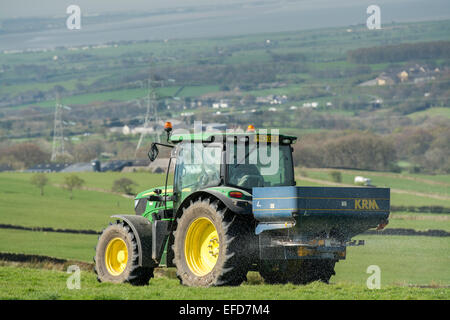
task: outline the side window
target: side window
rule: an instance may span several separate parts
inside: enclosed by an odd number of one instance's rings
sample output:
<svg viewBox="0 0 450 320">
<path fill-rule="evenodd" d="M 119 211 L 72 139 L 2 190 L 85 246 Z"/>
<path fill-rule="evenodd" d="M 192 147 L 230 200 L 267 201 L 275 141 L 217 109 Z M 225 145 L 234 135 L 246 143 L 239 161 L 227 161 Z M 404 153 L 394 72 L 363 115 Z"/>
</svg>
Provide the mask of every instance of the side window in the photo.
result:
<svg viewBox="0 0 450 320">
<path fill-rule="evenodd" d="M 207 186 L 218 185 L 220 181 L 220 165 L 221 149 L 204 147 L 202 143 L 184 143 L 178 155 L 177 160 L 176 179 L 177 185 L 176 190 L 183 192 L 192 192 L 207 187 Z"/>
<path fill-rule="evenodd" d="M 202 159 L 203 157 L 202 166 L 202 175 L 201 179 L 202 187 L 219 185 L 220 181 L 220 171 L 222 159 L 222 146 L 218 147 L 219 146 L 207 146 L 202 148 Z"/>
<path fill-rule="evenodd" d="M 191 192 L 195 191 L 199 189 L 198 182 L 199 184 L 199 178 L 202 171 L 202 161 L 203 163 L 201 144 L 197 143 L 186 143 L 184 146 L 184 158 L 183 156 L 184 164 L 183 182 L 182 185 L 183 191 Z"/>
</svg>

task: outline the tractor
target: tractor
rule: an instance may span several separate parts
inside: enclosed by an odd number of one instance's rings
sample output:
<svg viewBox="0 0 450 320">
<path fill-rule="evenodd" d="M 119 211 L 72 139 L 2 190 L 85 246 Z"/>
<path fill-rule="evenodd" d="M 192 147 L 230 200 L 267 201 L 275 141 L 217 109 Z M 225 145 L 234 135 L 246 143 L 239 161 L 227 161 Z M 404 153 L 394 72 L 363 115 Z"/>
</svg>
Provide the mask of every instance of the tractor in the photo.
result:
<svg viewBox="0 0 450 320">
<path fill-rule="evenodd" d="M 296 186 L 292 153 L 297 138 L 292 136 L 257 132 L 250 126 L 248 132 L 232 132 L 222 133 L 208 132 L 175 134 L 170 123 L 166 123 L 167 143 L 152 143 L 149 153 L 150 160 L 154 161 L 159 153 L 159 148 L 170 148 L 170 155 L 164 185 L 141 192 L 135 198 L 135 215 L 113 215 L 116 221 L 103 230 L 96 246 L 95 271 L 100 282 L 127 283 L 134 285 L 146 285 L 154 275 L 155 267 L 175 267 L 180 283 L 187 286 L 236 286 L 244 282 L 249 271 L 258 271 L 267 284 L 286 283 L 305 284 L 315 281 L 328 282 L 334 274 L 335 263 L 346 258 L 346 247 L 365 244 L 363 240 L 352 241 L 353 237 L 371 228 L 383 229 L 387 225 L 390 207 L 390 190 L 386 188 L 364 187 L 310 187 Z M 261 157 L 262 153 L 271 156 L 271 162 Z"/>
</svg>

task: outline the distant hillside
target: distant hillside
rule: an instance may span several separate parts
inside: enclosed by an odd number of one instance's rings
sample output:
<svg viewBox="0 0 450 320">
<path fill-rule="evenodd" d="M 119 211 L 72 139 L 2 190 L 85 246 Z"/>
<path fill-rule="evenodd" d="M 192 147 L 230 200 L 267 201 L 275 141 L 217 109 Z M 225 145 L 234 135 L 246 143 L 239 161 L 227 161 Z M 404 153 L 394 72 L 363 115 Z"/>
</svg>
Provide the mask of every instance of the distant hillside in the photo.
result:
<svg viewBox="0 0 450 320">
<path fill-rule="evenodd" d="M 367 64 L 382 63 L 388 63 L 418 59 L 450 59 L 450 41 L 432 41 L 430 42 L 408 43 L 395 45 L 379 46 L 367 48 L 361 48 L 348 51 L 347 55 L 350 62 Z"/>
</svg>

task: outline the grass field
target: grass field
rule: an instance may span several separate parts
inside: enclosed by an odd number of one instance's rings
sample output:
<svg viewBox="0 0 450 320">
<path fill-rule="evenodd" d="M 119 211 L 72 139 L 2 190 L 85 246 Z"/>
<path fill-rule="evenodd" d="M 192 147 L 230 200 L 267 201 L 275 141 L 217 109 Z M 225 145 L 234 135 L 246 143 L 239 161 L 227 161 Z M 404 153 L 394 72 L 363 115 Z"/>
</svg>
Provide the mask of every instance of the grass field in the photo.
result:
<svg viewBox="0 0 450 320">
<path fill-rule="evenodd" d="M 305 169 L 309 177 L 322 180 L 331 181 L 330 171 L 340 171 L 342 175 L 342 183 L 347 184 L 354 184 L 354 176 L 363 176 L 371 179 L 373 185 L 380 187 L 387 187 L 401 190 L 424 193 L 434 194 L 438 194 L 446 196 L 450 196 L 450 175 L 440 175 L 442 181 L 438 183 L 433 179 L 433 176 L 427 175 L 398 174 L 392 173 L 381 173 L 364 171 L 321 169 L 316 170 L 312 169 Z"/>
<path fill-rule="evenodd" d="M 450 233 L 450 215 L 446 214 L 428 214 L 420 213 L 400 212 L 396 212 L 390 214 L 389 224 L 387 228 L 404 228 L 418 230 L 424 230 L 437 229 L 444 230 Z"/>
<path fill-rule="evenodd" d="M 97 93 L 81 94 L 68 97 L 62 99 L 62 103 L 70 105 L 81 105 L 93 103 L 97 102 L 116 101 L 128 101 L 145 97 L 148 93 L 147 89 L 139 88 L 135 89 L 127 89 L 111 91 L 106 91 Z M 165 88 L 157 89 L 157 93 L 162 96 L 171 96 L 181 87 L 169 87 Z M 49 107 L 53 108 L 55 105 L 55 100 L 50 100 L 32 104 L 33 105 L 37 105 L 43 107 Z M 23 105 L 15 107 L 17 109 L 29 107 L 31 105 Z"/>
<path fill-rule="evenodd" d="M 82 94 L 72 96 L 62 99 L 62 103 L 70 105 L 83 105 L 97 102 L 118 101 L 130 101 L 136 99 L 140 99 L 146 96 L 148 93 L 147 89 L 141 88 L 137 88 L 133 89 L 127 89 L 94 93 Z M 202 95 L 208 93 L 219 91 L 219 86 L 189 86 L 183 88 L 178 95 L 180 97 L 193 97 Z M 166 87 L 157 89 L 157 94 L 162 97 L 172 97 L 181 88 L 177 85 L 172 87 Z M 32 104 L 19 105 L 12 108 L 21 109 L 30 107 L 31 105 L 35 105 L 43 107 L 50 107 L 52 108 L 56 105 L 54 100 L 45 101 Z"/>
<path fill-rule="evenodd" d="M 332 282 L 341 283 L 364 284 L 367 278 L 366 270 L 369 265 L 378 265 L 382 271 L 382 284 L 388 285 L 399 284 L 429 285 L 433 284 L 450 285 L 450 274 L 447 267 L 450 263 L 450 240 L 446 238 L 414 236 L 382 236 L 366 235 L 355 238 L 365 240 L 366 244 L 362 246 L 348 248 L 347 259 L 339 262 L 336 266 L 336 275 L 332 277 Z M 14 230 L 1 230 L 0 237 L 0 252 L 33 254 L 91 262 L 95 252 L 94 248 L 97 241 L 97 235 L 82 235 Z"/>
<path fill-rule="evenodd" d="M 214 288 L 206 289 L 181 287 L 173 276 L 153 279 L 147 288 L 134 288 L 128 285 L 97 284 L 93 273 L 83 272 L 82 290 L 65 290 L 67 275 L 63 272 L 6 266 L 0 267 L 0 298 L 11 299 L 21 298 L 34 299 L 136 299 L 341 299 L 449 299 L 449 288 L 434 288 L 450 285 L 450 274 L 447 269 L 450 264 L 450 239 L 445 237 L 360 235 L 356 238 L 366 240 L 366 246 L 348 248 L 347 259 L 336 264 L 336 275 L 332 277 L 330 287 L 317 283 L 306 286 L 266 286 L 256 272 L 249 273 L 249 281 L 237 288 Z M 0 223 L 32 227 L 44 227 L 101 230 L 111 221 L 110 215 L 118 213 L 133 214 L 133 200 L 110 192 L 114 180 L 126 176 L 138 184 L 135 189 L 139 191 L 164 183 L 164 175 L 140 173 L 79 173 L 80 177 L 86 181 L 84 190 L 74 190 L 74 199 L 70 201 L 68 191 L 60 187 L 66 174 L 58 173 L 47 174 L 51 183 L 45 188 L 45 196 L 40 196 L 38 189 L 29 183 L 32 174 L 22 173 L 0 173 Z M 92 235 L 0 229 L 0 252 L 35 254 L 91 263 L 98 236 Z M 395 212 L 391 214 L 390 223 L 387 228 L 409 228 L 417 230 L 439 229 L 450 231 L 450 214 L 438 214 Z M 428 191 L 418 182 L 414 182 L 414 178 L 429 181 L 434 194 L 446 195 L 447 191 L 439 191 L 438 187 L 447 188 L 448 177 L 441 177 L 437 180 L 421 175 L 405 175 L 402 181 L 395 181 L 397 189 L 407 185 L 409 191 Z M 366 272 L 368 265 L 377 265 L 381 268 L 382 290 L 373 291 L 366 289 L 365 284 L 368 276 Z M 329 173 L 310 170 L 306 175 L 320 181 L 316 183 L 305 180 L 297 179 L 299 185 L 322 185 L 321 181 L 329 182 Z M 411 194 L 392 194 L 393 204 L 409 204 L 420 205 L 421 201 Z M 425 205 L 441 204 L 450 207 L 448 201 L 422 197 Z M 374 177 L 381 183 L 389 184 L 395 179 L 388 173 Z M 435 287 L 430 289 L 409 287 L 418 285 Z M 364 176 L 371 174 L 363 171 Z"/>
<path fill-rule="evenodd" d="M 45 227 L 79 229 L 102 230 L 111 215 L 116 214 L 134 214 L 134 200 L 120 195 L 110 193 L 114 181 L 123 177 L 129 177 L 138 184 L 135 190 L 145 190 L 153 186 L 163 185 L 165 176 L 160 174 L 138 173 L 110 173 L 106 174 L 84 173 L 78 174 L 85 182 L 84 187 L 90 190 L 74 190 L 74 199 L 70 200 L 69 192 L 61 187 L 67 174 L 49 174 L 49 185 L 44 188 L 44 196 L 40 196 L 38 189 L 29 183 L 32 174 L 24 173 L 17 174 L 11 173 L 0 174 L 0 223 L 19 225 L 30 227 Z"/>
<path fill-rule="evenodd" d="M 89 229 L 100 230 L 110 215 L 121 212 L 132 212 L 133 208 L 133 201 L 121 196 L 108 193 L 83 190 L 74 190 L 74 200 L 69 199 L 69 192 L 59 187 L 51 186 L 46 187 L 44 196 L 40 196 L 37 188 L 31 186 L 27 180 L 23 180 L 8 178 L 2 176 L 0 186 L 0 223 L 13 224 L 27 226 L 44 226 L 56 228 Z"/>
<path fill-rule="evenodd" d="M 448 299 L 450 288 L 415 288 L 395 286 L 389 286 L 383 287 L 379 290 L 369 290 L 363 285 L 339 284 L 326 285 L 321 283 L 313 283 L 306 286 L 284 285 L 264 285 L 258 282 L 254 283 L 249 282 L 237 287 L 196 288 L 180 286 L 178 280 L 163 277 L 152 279 L 151 284 L 145 287 L 133 287 L 127 283 L 118 285 L 106 283 L 98 283 L 93 273 L 81 271 L 81 288 L 77 290 L 68 290 L 66 284 L 69 275 L 66 272 L 4 266 L 0 266 L 0 299 L 84 299 L 88 300 L 95 299 L 103 300 L 112 299 L 133 299 L 181 300 L 185 299 L 200 300 L 222 300 L 233 299 L 270 300 L 325 299 L 346 299 L 350 300 L 365 299 Z"/>
<path fill-rule="evenodd" d="M 2 242 L 0 246 L 0 252 L 16 253 L 20 253 L 38 255 L 42 255 L 65 259 L 70 259 L 88 262 L 92 262 L 98 237 L 97 235 L 71 234 L 66 233 L 44 232 L 40 232 L 4 229 L 0 231 L 0 238 Z M 106 225 L 108 220 L 105 220 Z"/>
<path fill-rule="evenodd" d="M 354 185 L 354 176 L 363 176 L 372 180 L 372 184 L 378 187 L 387 187 L 391 188 L 391 205 L 396 206 L 437 206 L 450 207 L 450 175 L 434 175 L 414 174 L 404 173 L 400 174 L 394 173 L 353 170 L 325 169 L 299 168 L 296 175 L 297 185 L 308 186 L 325 186 L 332 182 L 332 178 L 329 172 L 338 171 L 342 174 L 342 185 Z"/>
<path fill-rule="evenodd" d="M 450 118 L 450 108 L 444 107 L 434 107 L 426 110 L 412 113 L 407 116 L 411 117 L 413 119 L 417 119 L 417 118 L 426 116 L 431 117 Z"/>
<path fill-rule="evenodd" d="M 110 192 L 114 181 L 122 177 L 126 177 L 136 182 L 135 191 L 141 191 L 154 186 L 163 185 L 165 176 L 160 174 L 152 174 L 144 172 L 136 173 L 82 173 L 78 174 L 85 182 L 84 187 L 88 190 L 74 190 L 74 200 L 69 200 L 69 192 L 61 188 L 66 173 L 48 173 L 49 185 L 44 188 L 44 196 L 40 196 L 39 189 L 29 183 L 32 174 L 26 173 L 0 173 L 0 223 L 18 225 L 30 227 L 44 227 L 101 230 L 111 215 L 119 213 L 126 214 L 133 213 L 133 200 Z M 438 215 L 428 215 L 429 219 L 392 219 L 389 227 L 406 227 L 420 230 L 429 229 L 450 229 L 449 220 L 439 220 L 433 219 Z M 391 193 L 392 205 L 420 206 L 425 205 L 439 205 L 450 207 L 450 200 L 429 198 L 410 194 L 403 194 Z M 421 183 L 399 178 L 377 176 L 375 177 L 385 185 L 394 180 L 398 189 L 411 182 L 407 187 L 409 191 L 419 190 L 424 191 L 429 190 Z M 329 181 L 329 174 L 325 172 L 318 172 L 307 170 L 308 177 L 320 178 L 324 181 Z M 298 185 L 307 186 L 319 186 L 324 184 L 303 180 L 299 177 L 297 181 Z M 431 185 L 432 191 L 443 196 L 448 191 L 440 191 L 437 189 L 448 189 L 448 187 L 437 185 Z M 353 176 L 349 174 L 344 174 L 346 178 Z M 405 178 L 415 177 L 409 175 Z M 362 175 L 368 176 L 363 171 Z M 414 217 L 405 213 L 409 217 Z"/>
</svg>

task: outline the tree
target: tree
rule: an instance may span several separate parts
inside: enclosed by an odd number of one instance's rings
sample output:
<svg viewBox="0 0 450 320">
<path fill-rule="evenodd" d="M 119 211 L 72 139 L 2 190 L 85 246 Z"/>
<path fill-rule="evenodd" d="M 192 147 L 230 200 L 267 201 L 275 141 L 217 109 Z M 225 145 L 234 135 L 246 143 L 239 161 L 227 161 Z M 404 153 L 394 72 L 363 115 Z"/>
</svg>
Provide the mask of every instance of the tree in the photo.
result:
<svg viewBox="0 0 450 320">
<path fill-rule="evenodd" d="M 130 195 L 134 194 L 133 191 L 132 187 L 133 185 L 137 185 L 135 182 L 130 179 L 126 178 L 120 178 L 122 179 L 115 180 L 113 184 L 112 191 L 116 192 L 123 193 Z"/>
<path fill-rule="evenodd" d="M 304 139 L 302 144 L 295 148 L 294 155 L 295 164 L 300 166 L 313 167 L 338 168 L 347 168 L 371 170 L 386 171 L 394 169 L 393 165 L 397 161 L 396 149 L 393 144 L 385 138 L 368 133 L 361 132 L 342 135 L 336 135 L 336 133 L 326 135 L 318 134 L 313 137 Z M 334 181 L 338 182 L 339 176 L 331 176 Z"/>
<path fill-rule="evenodd" d="M 104 144 L 105 143 L 100 140 L 91 140 L 89 141 L 80 143 L 76 145 L 73 149 L 72 153 L 77 161 L 83 162 L 84 161 L 90 161 L 93 159 L 97 158 L 104 150 Z"/>
<path fill-rule="evenodd" d="M 48 162 L 49 158 L 50 158 L 50 154 L 43 151 L 36 145 L 32 143 L 27 142 L 25 143 L 17 144 L 13 145 L 6 150 L 5 149 L 5 153 L 13 157 L 18 161 L 24 163 L 25 167 L 29 167 L 38 164 Z"/>
<path fill-rule="evenodd" d="M 30 181 L 32 185 L 34 185 L 39 188 L 40 188 L 41 194 L 42 197 L 44 194 L 44 188 L 46 184 L 47 186 L 48 180 L 47 176 L 43 173 L 37 173 L 32 176 Z"/>
<path fill-rule="evenodd" d="M 84 180 L 80 178 L 76 175 L 74 174 L 73 174 L 66 176 L 64 179 L 64 187 L 68 190 L 70 191 L 70 198 L 72 201 L 73 197 L 73 189 L 81 188 L 81 187 L 85 182 Z"/>
<path fill-rule="evenodd" d="M 329 173 L 330 176 L 333 182 L 340 183 L 342 182 L 342 175 L 340 171 L 333 171 Z"/>
</svg>

